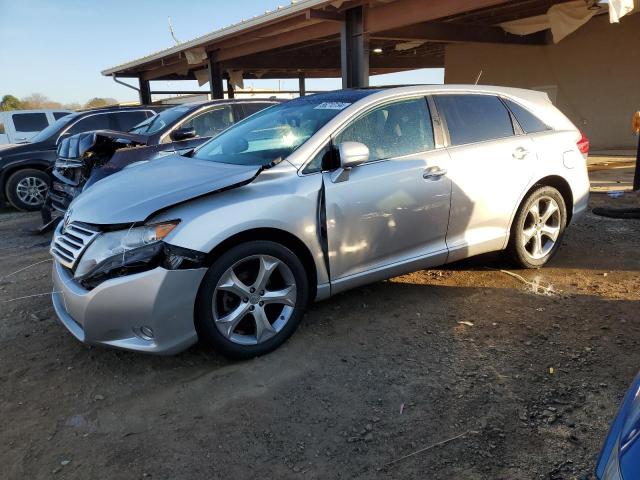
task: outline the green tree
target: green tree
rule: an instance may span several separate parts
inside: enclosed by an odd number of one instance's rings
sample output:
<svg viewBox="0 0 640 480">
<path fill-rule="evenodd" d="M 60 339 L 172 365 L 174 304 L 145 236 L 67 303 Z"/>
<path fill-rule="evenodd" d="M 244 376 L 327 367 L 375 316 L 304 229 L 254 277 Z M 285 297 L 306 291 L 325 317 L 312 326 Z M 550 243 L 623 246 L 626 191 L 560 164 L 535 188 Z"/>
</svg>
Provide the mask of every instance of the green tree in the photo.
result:
<svg viewBox="0 0 640 480">
<path fill-rule="evenodd" d="M 86 102 L 83 108 L 98 108 L 107 106 L 117 104 L 117 100 L 110 98 L 105 98 L 95 97 Z"/>
<path fill-rule="evenodd" d="M 0 103 L 0 111 L 18 110 L 22 108 L 22 104 L 18 98 L 12 95 L 4 95 Z"/>
</svg>

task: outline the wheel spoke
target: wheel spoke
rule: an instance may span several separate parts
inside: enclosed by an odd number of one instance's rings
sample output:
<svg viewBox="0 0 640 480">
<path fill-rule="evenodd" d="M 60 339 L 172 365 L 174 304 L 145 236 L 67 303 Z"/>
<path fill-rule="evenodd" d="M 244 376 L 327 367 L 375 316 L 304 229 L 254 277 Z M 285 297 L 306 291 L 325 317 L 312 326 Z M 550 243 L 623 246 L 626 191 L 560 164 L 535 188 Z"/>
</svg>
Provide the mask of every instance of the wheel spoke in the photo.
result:
<svg viewBox="0 0 640 480">
<path fill-rule="evenodd" d="M 542 236 L 543 235 L 549 238 L 553 241 L 555 242 L 557 239 L 559 235 L 560 229 L 560 227 L 556 227 L 547 225 L 543 225 L 540 232 Z"/>
<path fill-rule="evenodd" d="M 262 298 L 265 304 L 280 304 L 292 306 L 295 306 L 297 291 L 295 285 L 292 285 L 280 290 L 272 291 L 266 291 Z"/>
<path fill-rule="evenodd" d="M 539 202 L 537 202 L 533 204 L 529 210 L 529 212 L 531 215 L 535 224 L 536 223 L 540 220 L 539 206 Z"/>
<path fill-rule="evenodd" d="M 555 202 L 551 200 L 548 205 L 546 209 L 544 214 L 542 215 L 541 219 L 543 223 L 546 223 L 553 214 L 559 210 L 558 206 Z"/>
<path fill-rule="evenodd" d="M 220 281 L 217 288 L 221 290 L 227 291 L 243 299 L 249 295 L 249 287 L 242 282 L 236 275 L 233 269 L 231 267 L 223 276 Z"/>
<path fill-rule="evenodd" d="M 277 269 L 280 264 L 278 260 L 272 258 L 267 258 L 263 256 L 260 256 L 259 261 L 259 270 L 255 281 L 253 287 L 258 291 L 264 290 L 273 272 Z"/>
<path fill-rule="evenodd" d="M 252 314 L 255 322 L 256 332 L 256 341 L 259 343 L 266 340 L 276 334 L 276 332 L 270 322 L 263 307 L 256 307 Z"/>
<path fill-rule="evenodd" d="M 522 238 L 523 245 L 527 245 L 530 241 L 532 237 L 536 234 L 536 228 L 533 226 L 523 230 L 523 240 Z"/>
<path fill-rule="evenodd" d="M 216 320 L 217 323 L 224 328 L 227 338 L 231 335 L 238 324 L 246 315 L 249 311 L 249 304 L 242 302 L 236 308 L 220 319 Z"/>
<path fill-rule="evenodd" d="M 533 255 L 538 258 L 542 256 L 542 247 L 543 243 L 542 240 L 542 236 L 540 232 L 536 232 L 534 239 Z"/>
</svg>

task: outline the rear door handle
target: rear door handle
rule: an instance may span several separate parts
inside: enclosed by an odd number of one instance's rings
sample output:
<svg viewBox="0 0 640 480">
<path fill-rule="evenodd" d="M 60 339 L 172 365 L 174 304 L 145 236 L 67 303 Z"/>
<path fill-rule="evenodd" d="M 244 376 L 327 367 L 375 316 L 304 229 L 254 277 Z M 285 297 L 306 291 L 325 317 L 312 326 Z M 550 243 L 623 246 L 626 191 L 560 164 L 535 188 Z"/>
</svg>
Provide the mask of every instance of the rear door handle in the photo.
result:
<svg viewBox="0 0 640 480">
<path fill-rule="evenodd" d="M 523 147 L 517 147 L 512 154 L 512 157 L 519 160 L 524 159 L 529 153 L 529 151 Z"/>
<path fill-rule="evenodd" d="M 443 176 L 447 173 L 447 170 L 439 167 L 437 166 L 432 166 L 424 170 L 423 174 L 423 178 L 426 179 L 437 179 Z"/>
</svg>

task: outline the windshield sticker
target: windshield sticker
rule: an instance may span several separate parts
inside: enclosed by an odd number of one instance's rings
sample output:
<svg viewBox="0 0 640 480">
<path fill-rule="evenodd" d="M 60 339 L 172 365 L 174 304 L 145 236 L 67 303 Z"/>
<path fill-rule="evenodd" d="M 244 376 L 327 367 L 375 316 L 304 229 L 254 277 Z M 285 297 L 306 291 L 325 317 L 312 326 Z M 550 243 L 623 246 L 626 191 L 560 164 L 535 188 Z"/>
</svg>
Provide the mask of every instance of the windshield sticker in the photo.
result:
<svg viewBox="0 0 640 480">
<path fill-rule="evenodd" d="M 314 109 L 336 110 L 342 110 L 351 105 L 351 103 L 339 102 L 323 102 L 314 107 Z"/>
</svg>

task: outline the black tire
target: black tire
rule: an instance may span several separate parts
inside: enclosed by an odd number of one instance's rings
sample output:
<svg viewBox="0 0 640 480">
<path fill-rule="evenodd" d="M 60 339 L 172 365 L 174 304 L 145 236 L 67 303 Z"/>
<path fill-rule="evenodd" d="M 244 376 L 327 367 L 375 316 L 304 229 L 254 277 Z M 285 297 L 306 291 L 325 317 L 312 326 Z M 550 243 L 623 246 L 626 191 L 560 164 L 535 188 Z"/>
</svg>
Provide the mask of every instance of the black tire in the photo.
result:
<svg viewBox="0 0 640 480">
<path fill-rule="evenodd" d="M 195 324 L 199 339 L 211 347 L 217 352 L 229 358 L 236 359 L 246 359 L 266 354 L 274 350 L 284 343 L 294 333 L 302 318 L 309 299 L 309 283 L 307 273 L 299 258 L 290 250 L 280 244 L 270 241 L 252 241 L 235 246 L 219 257 L 206 273 L 200 286 L 196 300 L 195 309 Z M 213 296 L 217 285 L 222 276 L 229 268 L 242 260 L 256 255 L 266 255 L 274 257 L 284 263 L 292 273 L 296 283 L 296 298 L 292 313 L 287 322 L 278 333 L 264 342 L 252 345 L 242 345 L 231 340 L 221 333 L 216 326 L 212 306 Z"/>
<path fill-rule="evenodd" d="M 567 220 L 567 213 L 564 199 L 558 190 L 549 186 L 541 186 L 530 193 L 522 202 L 516 214 L 511 228 L 509 242 L 506 251 L 507 257 L 513 265 L 519 268 L 539 268 L 545 265 L 555 254 L 561 244 Z M 533 247 L 530 243 L 526 243 L 525 229 L 531 221 L 530 209 L 537 203 L 544 203 L 546 199 L 553 199 L 558 207 L 558 215 L 553 218 L 555 227 L 559 228 L 558 236 L 551 246 L 547 243 L 548 250 L 539 258 L 534 258 L 530 251 Z M 551 239 L 547 236 L 546 243 Z"/>
<path fill-rule="evenodd" d="M 18 188 L 26 181 L 31 181 L 38 185 L 45 184 L 48 188 L 51 182 L 49 177 L 45 172 L 31 168 L 26 168 L 17 171 L 10 175 L 5 186 L 5 192 L 8 202 L 15 208 L 22 211 L 36 211 L 41 209 L 47 194 L 48 189 L 42 193 L 42 200 L 38 203 L 29 203 L 20 198 Z"/>
</svg>

